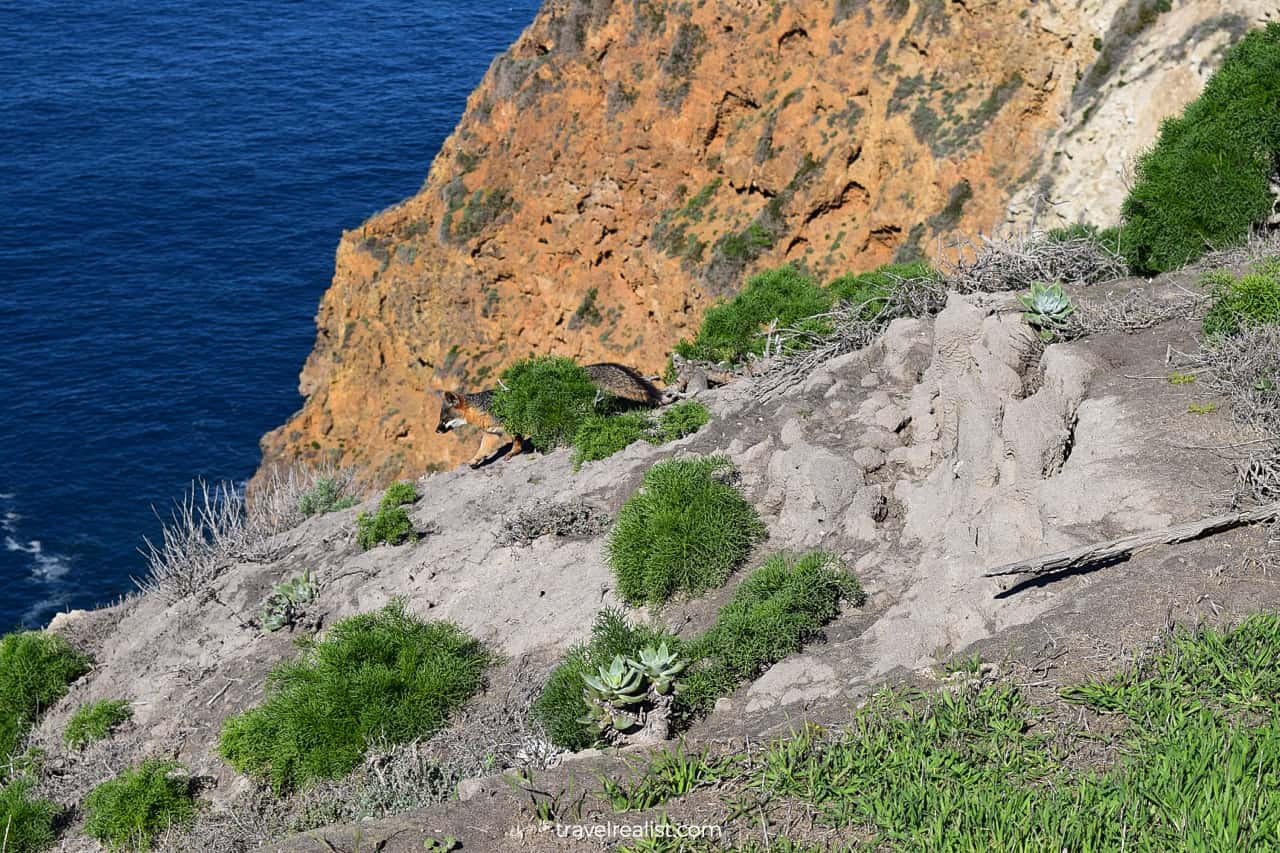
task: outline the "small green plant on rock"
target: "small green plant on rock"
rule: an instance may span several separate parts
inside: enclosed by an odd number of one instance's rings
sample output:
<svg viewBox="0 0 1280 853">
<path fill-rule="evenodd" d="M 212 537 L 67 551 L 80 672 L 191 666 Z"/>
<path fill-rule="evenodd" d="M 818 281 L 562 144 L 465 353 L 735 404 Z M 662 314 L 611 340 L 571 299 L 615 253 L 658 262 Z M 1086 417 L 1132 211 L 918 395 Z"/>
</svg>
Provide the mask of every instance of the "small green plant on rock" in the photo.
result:
<svg viewBox="0 0 1280 853">
<path fill-rule="evenodd" d="M 344 486 L 337 477 L 320 477 L 309 490 L 302 494 L 298 502 L 298 511 L 302 516 L 307 517 L 343 510 L 357 505 L 360 501 L 357 497 L 343 494 Z"/>
<path fill-rule="evenodd" d="M 37 631 L 21 631 L 4 635 L 0 640 L 0 761 L 15 753 L 21 740 L 43 711 L 66 694 L 69 684 L 89 670 L 91 661 L 88 657 L 74 650 L 61 635 Z"/>
<path fill-rule="evenodd" d="M 411 503 L 419 498 L 413 483 L 402 481 L 393 484 L 387 489 L 380 501 L 377 512 L 373 515 L 363 512 L 357 514 L 357 542 L 366 551 L 380 544 L 397 545 L 407 541 L 417 541 L 417 535 L 403 505 Z"/>
<path fill-rule="evenodd" d="M 663 444 L 678 440 L 696 432 L 710 420 L 710 414 L 700 401 L 686 400 L 669 406 L 657 412 L 629 412 L 613 415 L 592 415 L 583 421 L 574 436 L 573 462 L 576 470 L 586 461 L 593 461 L 606 458 L 638 441 L 643 440 L 655 445 Z"/>
<path fill-rule="evenodd" d="M 7 853 L 34 853 L 47 849 L 54 841 L 56 836 L 54 825 L 62 809 L 52 801 L 32 798 L 31 793 L 35 783 L 28 778 L 16 778 L 0 786 L 0 849 Z"/>
<path fill-rule="evenodd" d="M 1203 322 L 1204 333 L 1210 337 L 1233 335 L 1250 326 L 1280 323 L 1280 259 L 1270 259 L 1259 264 L 1239 278 L 1224 270 L 1208 273 L 1203 281 L 1212 288 L 1213 302 Z"/>
<path fill-rule="evenodd" d="M 105 739 L 117 728 L 132 717 L 132 710 L 127 700 L 109 700 L 105 699 L 83 705 L 74 713 L 68 722 L 64 731 L 64 741 L 70 748 L 81 749 L 91 743 Z"/>
<path fill-rule="evenodd" d="M 697 593 L 720 585 L 745 560 L 755 543 L 764 537 L 765 529 L 754 509 L 735 488 L 724 481 L 735 472 L 729 460 L 719 456 L 694 459 L 669 460 L 655 464 L 645 475 L 640 489 L 627 500 L 607 541 L 607 555 L 618 581 L 618 593 L 630 604 L 662 603 L 678 592 Z"/>
<path fill-rule="evenodd" d="M 866 598 L 858 581 L 837 558 L 822 552 L 811 552 L 798 558 L 780 554 L 769 558 L 744 581 L 718 615 L 713 627 L 687 645 L 686 654 L 691 663 L 677 691 L 676 715 L 686 721 L 709 711 L 717 699 L 730 693 L 740 684 L 758 676 L 765 668 L 795 652 L 820 633 L 821 628 L 839 614 L 841 600 L 860 607 Z"/>
<path fill-rule="evenodd" d="M 1060 283 L 1047 284 L 1040 282 L 1033 282 L 1029 293 L 1018 297 L 1026 310 L 1023 316 L 1030 325 L 1039 330 L 1042 339 L 1047 342 L 1052 341 L 1063 328 L 1067 320 L 1075 309 Z"/>
<path fill-rule="evenodd" d="M 295 622 L 302 607 L 313 600 L 318 593 L 318 585 L 308 568 L 302 575 L 285 581 L 275 586 L 260 610 L 259 621 L 264 631 L 273 632 L 291 625 Z"/>
<path fill-rule="evenodd" d="M 149 850 L 155 838 L 169 828 L 189 825 L 196 812 L 191 780 L 185 768 L 177 762 L 148 760 L 95 787 L 84 800 L 86 833 L 102 842 L 112 850 Z"/>
</svg>

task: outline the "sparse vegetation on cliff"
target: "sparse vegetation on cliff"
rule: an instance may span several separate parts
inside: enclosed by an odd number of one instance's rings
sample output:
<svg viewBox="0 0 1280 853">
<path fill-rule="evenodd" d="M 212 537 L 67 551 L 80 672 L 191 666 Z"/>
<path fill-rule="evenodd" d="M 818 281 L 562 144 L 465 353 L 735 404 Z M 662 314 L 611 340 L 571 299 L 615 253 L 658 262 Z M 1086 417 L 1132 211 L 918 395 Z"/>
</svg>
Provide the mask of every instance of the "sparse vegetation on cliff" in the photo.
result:
<svg viewBox="0 0 1280 853">
<path fill-rule="evenodd" d="M 1198 98 L 1180 116 L 1166 120 L 1154 147 L 1137 160 L 1136 181 L 1122 207 L 1124 253 L 1136 272 L 1153 273 L 1179 268 L 1209 251 L 1243 243 L 1252 228 L 1269 220 L 1277 200 L 1271 186 L 1280 164 L 1280 22 L 1246 34 L 1226 55 Z"/>
<path fill-rule="evenodd" d="M 21 741 L 41 713 L 64 696 L 70 684 L 89 670 L 91 662 L 88 657 L 76 651 L 60 635 L 35 631 L 19 631 L 0 637 L 0 762 L 16 753 Z"/>
<path fill-rule="evenodd" d="M 406 612 L 404 602 L 397 599 L 379 611 L 350 617 L 335 624 L 323 640 L 307 643 L 300 658 L 278 665 L 267 679 L 265 702 L 260 706 L 225 721 L 218 751 L 238 770 L 269 781 L 277 793 L 316 779 L 337 778 L 356 766 L 375 739 L 397 744 L 429 736 L 441 728 L 458 706 L 483 686 L 485 669 L 495 660 L 491 653 L 462 630 L 449 622 L 425 622 Z"/>
<path fill-rule="evenodd" d="M 686 645 L 685 654 L 693 664 L 682 680 L 677 697 L 676 712 L 686 720 L 709 711 L 718 698 L 729 695 L 740 684 L 758 677 L 767 667 L 800 649 L 839 613 L 841 600 L 860 607 L 866 598 L 858 581 L 836 557 L 820 552 L 812 552 L 802 556 L 774 555 L 749 575 L 737 589 L 729 603 L 721 609 L 712 628 Z"/>
<path fill-rule="evenodd" d="M 18 778 L 0 786 L 0 848 L 7 853 L 37 853 L 48 848 L 55 840 L 55 823 L 61 811 L 57 803 L 32 796 L 34 781 L 24 778 Z"/>
<path fill-rule="evenodd" d="M 383 494 L 376 512 L 372 515 L 362 511 L 356 518 L 357 542 L 365 551 L 381 544 L 396 545 L 416 540 L 417 535 L 404 507 L 419 499 L 413 483 L 401 481 L 392 484 Z"/>
<path fill-rule="evenodd" d="M 117 728 L 132 717 L 132 710 L 128 700 L 113 700 L 105 699 L 83 705 L 71 716 L 64 730 L 64 741 L 71 748 L 80 749 L 91 743 L 105 739 Z"/>
<path fill-rule="evenodd" d="M 797 834 L 812 820 L 820 833 L 857 833 L 867 844 L 895 849 L 955 851 L 1053 849 L 1247 850 L 1269 848 L 1280 821 L 1280 801 L 1273 776 L 1280 759 L 1275 657 L 1280 651 L 1280 619 L 1266 612 L 1225 631 L 1179 629 L 1121 674 L 1063 690 L 1063 699 L 1083 707 L 1074 709 L 1059 701 L 1054 715 L 1030 704 L 1019 686 L 982 677 L 979 667 L 963 667 L 953 676 L 971 679 L 936 691 L 883 688 L 853 712 L 849 725 L 830 729 L 809 725 L 743 753 L 727 753 L 680 764 L 686 772 L 673 775 L 671 756 L 658 757 L 629 788 L 645 792 L 642 808 L 655 808 L 693 789 L 681 781 L 693 775 L 720 785 L 722 803 L 744 804 L 748 823 L 766 814 L 763 804 L 784 800 Z M 726 805 L 699 814 L 699 824 L 732 820 Z M 775 836 L 776 849 L 811 849 Z M 1082 716 L 1091 724 L 1084 730 L 1067 722 Z M 629 796 L 616 803 L 621 808 L 638 807 Z"/>
<path fill-rule="evenodd" d="M 604 459 L 638 441 L 644 440 L 652 444 L 664 444 L 693 434 L 711 419 L 705 406 L 697 401 L 689 400 L 674 404 L 655 412 L 629 412 L 613 415 L 593 415 L 584 420 L 575 433 L 573 459 L 575 468 L 579 468 L 583 462 Z"/>
<path fill-rule="evenodd" d="M 355 495 L 344 494 L 350 485 L 350 476 L 320 476 L 310 488 L 303 492 L 298 501 L 298 513 L 304 517 L 325 514 L 350 508 L 358 504 L 359 500 Z"/>
<path fill-rule="evenodd" d="M 735 469 L 725 457 L 669 460 L 655 464 L 645 475 L 639 490 L 625 502 L 607 544 L 608 559 L 618 580 L 618 593 L 630 604 L 662 603 L 678 592 L 698 593 L 722 584 L 747 557 L 755 543 L 764 538 L 765 530 L 753 508 L 726 479 Z"/>
<path fill-rule="evenodd" d="M 1203 321 L 1204 333 L 1211 337 L 1235 334 L 1251 326 L 1280 323 L 1280 257 L 1259 263 L 1255 268 L 1241 276 L 1235 276 L 1228 272 L 1219 270 L 1206 275 L 1205 283 L 1212 288 L 1213 302 Z"/>
<path fill-rule="evenodd" d="M 157 836 L 168 830 L 188 825 L 195 817 L 196 805 L 192 790 L 192 782 L 185 767 L 176 762 L 148 760 L 95 787 L 86 797 L 84 803 L 86 833 L 102 842 L 112 850 L 149 850 Z"/>
<path fill-rule="evenodd" d="M 584 676 L 593 673 L 601 666 L 608 666 L 615 656 L 636 657 L 645 646 L 667 644 L 670 648 L 679 649 L 679 639 L 662 629 L 644 625 L 631 626 L 621 610 L 607 609 L 597 614 L 589 641 L 572 647 L 551 674 L 534 705 L 534 715 L 543 726 L 552 742 L 565 749 L 578 750 L 591 747 L 600 741 L 601 730 L 589 720 L 590 709 L 584 696 L 585 683 Z"/>
</svg>

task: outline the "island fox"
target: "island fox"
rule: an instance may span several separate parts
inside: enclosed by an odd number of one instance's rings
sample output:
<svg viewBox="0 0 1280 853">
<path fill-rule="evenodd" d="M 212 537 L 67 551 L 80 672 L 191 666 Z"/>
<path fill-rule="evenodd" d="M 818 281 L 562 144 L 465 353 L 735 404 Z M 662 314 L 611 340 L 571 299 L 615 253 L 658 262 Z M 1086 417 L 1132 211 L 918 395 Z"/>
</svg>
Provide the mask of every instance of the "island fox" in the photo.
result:
<svg viewBox="0 0 1280 853">
<path fill-rule="evenodd" d="M 436 433 L 446 433 L 467 422 L 484 431 L 480 446 L 468 465 L 474 469 L 481 465 L 500 448 L 509 443 L 511 447 L 503 458 L 510 458 L 533 448 L 526 437 L 508 433 L 501 423 L 492 413 L 493 389 L 472 393 L 445 391 L 442 396 L 442 405 Z M 584 367 L 601 394 L 606 393 L 625 401 L 648 406 L 658 406 L 663 400 L 663 393 L 637 371 L 624 365 L 613 363 L 597 363 Z"/>
</svg>

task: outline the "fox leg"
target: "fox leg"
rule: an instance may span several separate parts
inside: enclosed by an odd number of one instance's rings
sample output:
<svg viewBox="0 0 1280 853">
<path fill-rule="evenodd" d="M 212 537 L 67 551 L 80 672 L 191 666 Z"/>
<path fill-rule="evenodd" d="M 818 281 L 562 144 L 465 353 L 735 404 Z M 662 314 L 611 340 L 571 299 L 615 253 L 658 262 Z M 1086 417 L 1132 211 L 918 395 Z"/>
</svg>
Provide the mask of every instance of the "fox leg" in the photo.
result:
<svg viewBox="0 0 1280 853">
<path fill-rule="evenodd" d="M 482 437 L 481 443 L 476 453 L 468 463 L 471 468 L 477 468 L 497 450 L 504 443 L 503 436 L 492 433 L 485 432 Z"/>
<path fill-rule="evenodd" d="M 505 454 L 504 459 L 509 459 L 519 454 L 531 451 L 532 446 L 528 439 L 518 435 L 513 435 L 511 447 L 507 454 Z"/>
</svg>

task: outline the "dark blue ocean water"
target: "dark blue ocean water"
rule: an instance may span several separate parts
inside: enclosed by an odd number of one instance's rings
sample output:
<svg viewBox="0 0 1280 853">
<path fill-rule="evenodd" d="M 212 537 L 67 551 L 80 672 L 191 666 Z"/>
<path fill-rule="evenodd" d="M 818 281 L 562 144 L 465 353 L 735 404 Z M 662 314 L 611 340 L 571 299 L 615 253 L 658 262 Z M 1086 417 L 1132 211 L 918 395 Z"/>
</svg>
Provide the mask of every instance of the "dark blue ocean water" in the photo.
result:
<svg viewBox="0 0 1280 853">
<path fill-rule="evenodd" d="M 127 590 L 145 566 L 135 547 L 160 530 L 151 506 L 166 507 L 196 477 L 244 481 L 258 463 L 257 439 L 299 407 L 296 377 L 314 338 L 313 316 L 329 279 L 340 230 L 415 192 L 488 64 L 534 16 L 538 0 L 431 0 L 415 3 L 356 0 L 167 2 L 163 0 L 31 0 L 0 7 L 0 392 L 0 629 L 42 623 L 57 609 L 103 604 Z"/>
</svg>

